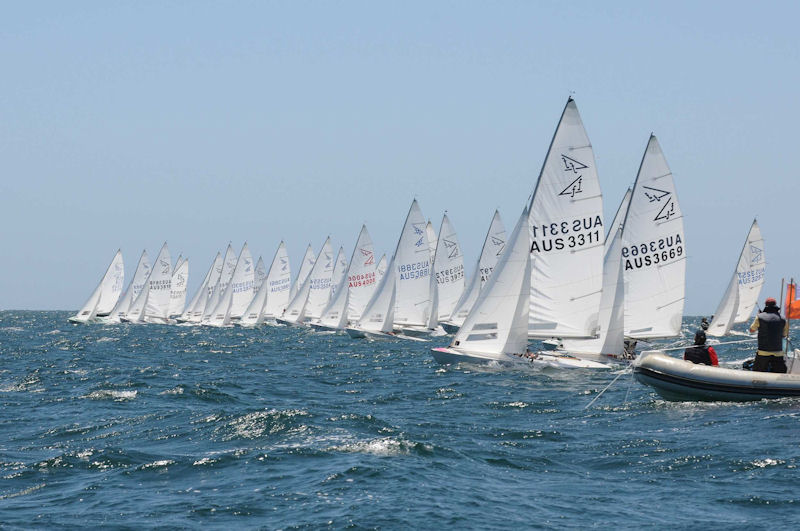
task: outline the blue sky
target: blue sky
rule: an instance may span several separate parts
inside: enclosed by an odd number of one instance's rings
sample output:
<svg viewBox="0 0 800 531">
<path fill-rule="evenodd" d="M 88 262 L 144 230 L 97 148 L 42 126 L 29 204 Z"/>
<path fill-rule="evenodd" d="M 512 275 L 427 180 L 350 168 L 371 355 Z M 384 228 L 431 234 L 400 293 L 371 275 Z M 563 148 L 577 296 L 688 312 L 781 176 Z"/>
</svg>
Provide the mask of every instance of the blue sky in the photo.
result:
<svg viewBox="0 0 800 531">
<path fill-rule="evenodd" d="M 117 248 L 123 249 L 128 280 L 143 247 L 154 256 L 163 241 L 190 258 L 190 292 L 199 284 L 216 251 L 248 241 L 254 254 L 270 258 L 283 238 L 296 265 L 309 241 L 317 251 L 328 234 L 350 254 L 361 224 L 366 222 L 378 249 L 391 253 L 413 197 L 437 227 L 445 209 L 456 227 L 470 272 L 495 207 L 509 227 L 527 201 L 566 98 L 573 93 L 594 147 L 609 221 L 635 174 L 651 130 L 658 137 L 674 175 L 685 222 L 688 257 L 686 314 L 712 314 L 727 284 L 752 219 L 757 216 L 766 240 L 767 280 L 761 299 L 778 293 L 782 276 L 800 275 L 792 213 L 800 188 L 795 161 L 798 138 L 800 63 L 795 26 L 800 10 L 793 2 L 353 2 L 8 2 L 0 6 L 0 62 L 4 80 L 0 98 L 0 235 L 0 309 L 78 309 L 94 287 Z"/>
</svg>

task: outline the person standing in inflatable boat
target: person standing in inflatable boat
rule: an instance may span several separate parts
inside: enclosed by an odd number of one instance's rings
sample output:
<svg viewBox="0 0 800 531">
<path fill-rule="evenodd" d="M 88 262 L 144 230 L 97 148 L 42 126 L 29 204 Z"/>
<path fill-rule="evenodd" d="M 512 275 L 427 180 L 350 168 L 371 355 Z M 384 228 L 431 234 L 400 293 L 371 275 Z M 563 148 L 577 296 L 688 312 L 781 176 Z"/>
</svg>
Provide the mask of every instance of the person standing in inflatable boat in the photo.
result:
<svg viewBox="0 0 800 531">
<path fill-rule="evenodd" d="M 775 299 L 770 297 L 766 299 L 763 312 L 758 313 L 749 329 L 751 333 L 758 331 L 757 339 L 758 345 L 757 354 L 753 366 L 753 371 L 782 373 L 787 373 L 782 341 L 784 337 L 788 337 L 788 322 L 780 316 L 780 310 Z"/>
</svg>

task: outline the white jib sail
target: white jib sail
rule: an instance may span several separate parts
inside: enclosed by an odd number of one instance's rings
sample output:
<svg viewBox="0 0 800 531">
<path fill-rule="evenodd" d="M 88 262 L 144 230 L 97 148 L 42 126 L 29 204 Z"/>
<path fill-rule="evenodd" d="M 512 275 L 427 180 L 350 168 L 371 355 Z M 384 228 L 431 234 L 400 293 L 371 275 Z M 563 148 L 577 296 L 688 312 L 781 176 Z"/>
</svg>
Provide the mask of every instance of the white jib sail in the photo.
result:
<svg viewBox="0 0 800 531">
<path fill-rule="evenodd" d="M 201 321 L 205 324 L 211 319 L 221 298 L 224 293 L 231 278 L 237 262 L 237 258 L 234 250 L 230 242 L 223 257 L 222 270 L 218 279 L 211 292 L 204 309 Z"/>
<path fill-rule="evenodd" d="M 352 255 L 347 273 L 345 277 L 347 283 L 345 287 L 348 291 L 347 308 L 345 312 L 348 322 L 355 322 L 359 319 L 376 289 L 378 282 L 373 243 L 365 225 L 361 229 Z M 385 271 L 385 257 L 383 257 L 384 265 Z"/>
<path fill-rule="evenodd" d="M 499 257 L 505 248 L 506 238 L 506 232 L 498 211 L 495 211 L 483 245 L 480 257 L 476 265 L 474 273 L 460 299 L 453 310 L 450 322 L 459 326 L 462 324 L 477 299 L 479 293 L 490 277 Z"/>
<path fill-rule="evenodd" d="M 606 248 L 604 265 L 602 294 L 599 309 L 598 323 L 599 327 L 597 338 L 587 339 L 563 339 L 564 350 L 577 354 L 614 355 L 621 355 L 624 350 L 624 280 L 621 257 L 622 241 L 622 232 L 613 228 L 609 234 L 611 240 L 606 242 Z M 628 192 L 625 198 L 629 198 Z"/>
<path fill-rule="evenodd" d="M 238 257 L 234 271 L 218 303 L 208 324 L 215 326 L 221 326 L 228 325 L 233 317 L 240 317 L 252 298 L 252 290 L 254 282 L 253 259 L 246 242 Z"/>
<path fill-rule="evenodd" d="M 170 301 L 168 315 L 173 316 L 182 315 L 184 312 L 187 290 L 189 267 L 188 259 L 180 260 L 173 273 L 172 272 L 171 284 Z"/>
<path fill-rule="evenodd" d="M 111 312 L 119 299 L 124 283 L 124 265 L 121 250 L 118 250 L 113 258 L 100 282 L 82 308 L 72 319 L 73 321 L 84 322 L 93 319 L 97 316 L 106 316 Z"/>
<path fill-rule="evenodd" d="M 221 272 L 222 268 L 222 257 L 218 251 L 203 281 L 181 317 L 181 320 L 192 322 L 198 322 L 202 317 L 206 303 Z"/>
<path fill-rule="evenodd" d="M 457 303 L 463 294 L 465 285 L 463 257 L 457 235 L 446 213 L 443 217 L 437 242 L 436 253 L 434 261 L 434 269 L 437 286 L 438 321 L 446 321 L 450 319 Z"/>
<path fill-rule="evenodd" d="M 427 326 L 430 315 L 432 303 L 430 291 L 430 277 L 432 273 L 432 267 L 425 220 L 416 198 L 412 203 L 399 239 L 395 255 L 396 291 L 395 324 L 402 326 Z"/>
<path fill-rule="evenodd" d="M 267 286 L 267 292 L 266 297 L 259 320 L 259 324 L 266 319 L 275 319 L 283 314 L 289 303 L 289 297 L 291 286 L 291 270 L 289 258 L 285 244 L 282 240 L 279 245 L 272 263 L 265 283 Z"/>
<path fill-rule="evenodd" d="M 528 211 L 524 208 L 508 242 L 508 247 L 495 266 L 492 274 L 466 319 L 454 337 L 451 348 L 467 353 L 479 354 L 490 359 L 499 359 L 508 354 L 523 354 L 527 351 L 530 283 L 530 240 L 528 226 Z"/>
<path fill-rule="evenodd" d="M 347 285 L 347 277 L 348 267 L 343 248 L 340 247 L 333 273 L 333 278 L 340 277 L 337 283 L 332 282 L 330 299 L 323 311 L 319 319 L 319 323 L 329 327 L 343 329 L 347 322 L 347 308 L 349 292 Z"/>
<path fill-rule="evenodd" d="M 758 223 L 754 220 L 740 254 L 734 274 L 709 326 L 708 335 L 719 337 L 727 334 L 733 324 L 748 321 L 757 305 L 757 300 L 764 282 L 765 268 L 764 244 Z"/>
<path fill-rule="evenodd" d="M 331 293 L 330 298 L 333 299 L 339 287 L 347 272 L 348 264 L 343 247 L 339 248 L 331 279 Z"/>
<path fill-rule="evenodd" d="M 734 275 L 729 282 L 726 291 L 715 312 L 712 320 L 706 332 L 708 336 L 719 337 L 728 334 L 734 323 L 734 319 L 737 312 L 739 301 L 739 288 L 736 275 Z"/>
<path fill-rule="evenodd" d="M 436 255 L 437 239 L 435 230 L 431 221 L 429 220 L 426 226 L 426 235 L 427 235 L 430 254 L 431 259 L 431 263 L 433 263 Z"/>
<path fill-rule="evenodd" d="M 254 293 L 258 291 L 266 278 L 267 272 L 265 264 L 262 257 L 260 255 L 254 270 L 254 282 L 253 289 Z"/>
<path fill-rule="evenodd" d="M 387 269 L 387 259 L 384 253 L 376 266 L 376 279 L 378 283 L 384 276 Z"/>
<path fill-rule="evenodd" d="M 355 328 L 367 331 L 380 332 L 388 333 L 392 332 L 395 312 L 396 300 L 396 282 L 395 278 L 397 274 L 394 259 L 389 262 L 386 272 L 378 283 L 373 296 L 367 305 Z"/>
<path fill-rule="evenodd" d="M 640 166 L 623 228 L 622 259 L 625 282 L 625 336 L 640 339 L 678 336 L 680 332 L 684 304 L 686 252 L 682 216 L 672 175 L 656 137 L 651 135 Z"/>
<path fill-rule="evenodd" d="M 597 332 L 598 311 L 602 287 L 603 245 L 605 238 L 602 198 L 593 150 L 574 101 L 570 98 L 566 104 L 541 170 L 530 206 L 531 270 L 531 284 L 529 337 L 594 337 Z"/>
<path fill-rule="evenodd" d="M 170 300 L 172 269 L 171 260 L 169 251 L 166 241 L 162 247 L 153 265 L 150 276 L 148 280 L 148 293 L 142 317 L 139 319 L 147 322 L 162 323 L 168 322 L 168 315 Z"/>
<path fill-rule="evenodd" d="M 323 311 L 330 301 L 332 276 L 334 269 L 334 262 L 331 241 L 327 238 L 309 275 L 309 290 L 308 299 L 305 308 L 305 315 L 303 320 L 310 319 L 319 319 Z"/>
<path fill-rule="evenodd" d="M 309 244 L 303 257 L 297 277 L 291 288 L 290 295 L 290 300 L 296 296 L 297 292 L 306 280 L 316 261 L 316 257 L 310 244 Z"/>
<path fill-rule="evenodd" d="M 111 322 L 120 322 L 122 318 L 125 318 L 131 306 L 138 296 L 145 284 L 150 272 L 150 264 L 146 250 L 143 250 L 139 260 L 133 277 L 125 293 L 119 300 L 110 314 L 108 320 Z"/>
</svg>

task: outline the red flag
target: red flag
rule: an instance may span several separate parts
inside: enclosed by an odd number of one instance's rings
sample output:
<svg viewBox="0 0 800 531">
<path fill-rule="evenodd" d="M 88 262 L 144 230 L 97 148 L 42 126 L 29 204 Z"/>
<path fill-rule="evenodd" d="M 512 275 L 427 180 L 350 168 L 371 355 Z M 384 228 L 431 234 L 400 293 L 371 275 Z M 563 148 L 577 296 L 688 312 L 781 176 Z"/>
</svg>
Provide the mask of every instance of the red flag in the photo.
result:
<svg viewBox="0 0 800 531">
<path fill-rule="evenodd" d="M 787 289 L 786 298 L 784 306 L 785 314 L 787 319 L 800 319 L 800 300 L 796 299 L 796 286 L 793 282 L 787 285 Z"/>
</svg>

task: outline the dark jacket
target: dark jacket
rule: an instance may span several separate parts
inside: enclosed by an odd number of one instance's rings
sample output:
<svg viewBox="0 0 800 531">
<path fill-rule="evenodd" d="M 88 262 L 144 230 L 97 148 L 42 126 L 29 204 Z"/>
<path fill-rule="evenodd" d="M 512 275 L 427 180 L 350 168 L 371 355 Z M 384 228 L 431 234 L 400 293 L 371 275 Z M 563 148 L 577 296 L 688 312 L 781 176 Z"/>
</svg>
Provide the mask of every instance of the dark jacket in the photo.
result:
<svg viewBox="0 0 800 531">
<path fill-rule="evenodd" d="M 718 359 L 716 353 L 713 348 L 707 345 L 694 345 L 686 349 L 684 355 L 684 360 L 697 364 L 703 364 L 707 365 L 718 366 Z"/>
<path fill-rule="evenodd" d="M 758 314 L 759 325 L 758 326 L 758 350 L 770 352 L 777 352 L 783 350 L 782 338 L 786 322 L 777 312 L 769 312 L 765 311 Z"/>
</svg>

